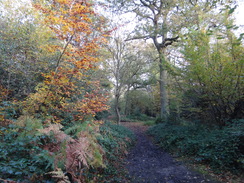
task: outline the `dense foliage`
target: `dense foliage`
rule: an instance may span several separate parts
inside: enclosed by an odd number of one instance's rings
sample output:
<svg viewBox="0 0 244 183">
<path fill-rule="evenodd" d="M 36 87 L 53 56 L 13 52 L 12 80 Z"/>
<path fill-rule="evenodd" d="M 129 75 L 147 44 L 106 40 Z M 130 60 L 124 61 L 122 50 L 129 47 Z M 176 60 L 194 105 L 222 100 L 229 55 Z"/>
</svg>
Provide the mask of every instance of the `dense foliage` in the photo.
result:
<svg viewBox="0 0 244 183">
<path fill-rule="evenodd" d="M 213 171 L 220 173 L 221 172 L 229 171 L 233 173 L 241 173 L 244 169 L 244 163 L 243 161 L 244 155 L 243 138 L 244 130 L 243 119 L 238 121 L 233 121 L 233 123 L 221 129 L 217 128 L 208 128 L 204 125 L 195 124 L 187 123 L 180 125 L 175 125 L 167 123 L 161 124 L 151 127 L 147 132 L 154 137 L 155 143 L 164 149 L 182 156 L 193 157 L 194 163 L 201 163 L 209 165 Z"/>
<path fill-rule="evenodd" d="M 40 182 L 49 182 L 68 181 L 87 182 L 91 181 L 100 182 L 106 180 L 117 180 L 122 179 L 123 171 L 121 167 L 123 160 L 122 158 L 126 155 L 127 150 L 134 140 L 134 136 L 127 128 L 107 122 L 103 124 L 99 124 L 102 122 L 96 122 L 101 126 L 98 128 L 91 123 L 85 123 L 66 129 L 65 133 L 60 130 L 58 126 L 53 125 L 49 130 L 43 129 L 41 121 L 33 118 L 26 117 L 7 127 L 1 127 L 1 132 L 4 132 L 1 136 L 0 151 L 1 155 L 0 162 L 0 173 L 2 179 L 25 182 L 34 182 L 38 180 Z M 76 166 L 81 166 L 82 170 L 78 170 Z M 82 134 L 82 138 L 78 137 Z M 77 157 L 73 155 L 77 153 Z"/>
<path fill-rule="evenodd" d="M 220 35 L 219 30 L 211 31 L 192 31 L 185 42 L 184 50 L 181 52 L 185 55 L 186 63 L 183 63 L 180 69 L 182 72 L 182 78 L 188 82 L 182 85 L 185 89 L 183 95 L 183 99 L 185 103 L 182 107 L 182 114 L 189 115 L 193 115 L 189 118 L 203 121 L 205 118 L 205 122 L 210 121 L 220 126 L 224 126 L 229 121 L 233 119 L 243 118 L 243 90 L 244 84 L 242 79 L 243 75 L 243 47 L 241 44 L 241 40 L 236 37 L 231 30 L 231 23 L 224 19 L 226 21 L 223 26 L 224 28 L 221 38 Z M 191 107 L 196 112 L 191 112 L 187 107 Z"/>
<path fill-rule="evenodd" d="M 103 169 L 111 163 L 105 163 L 107 153 L 99 143 L 97 138 L 102 135 L 99 128 L 103 121 L 93 121 L 95 114 L 107 109 L 106 100 L 106 91 L 101 88 L 98 79 L 92 75 L 96 72 L 101 48 L 106 42 L 107 32 L 104 28 L 104 18 L 95 13 L 92 2 L 86 1 L 66 1 L 56 0 L 54 1 L 35 1 L 31 6 L 28 2 L 17 4 L 19 10 L 15 11 L 15 7 L 4 1 L 0 3 L 6 8 L 1 15 L 0 22 L 3 26 L 0 39 L 1 45 L 0 69 L 1 73 L 0 88 L 0 128 L 1 138 L 0 142 L 1 164 L 1 180 L 7 179 L 15 181 L 21 181 L 31 182 L 52 180 L 54 182 L 65 181 L 78 182 L 95 181 L 97 169 Z M 127 145 L 123 145 L 121 141 L 130 141 L 124 136 L 120 136 L 120 140 L 110 139 L 118 147 L 116 152 L 124 151 Z M 9 19 L 5 12 L 16 12 Z M 111 131 L 116 129 L 106 127 Z"/>
<path fill-rule="evenodd" d="M 98 183 L 99 182 L 105 181 L 116 182 L 122 182 L 126 180 L 126 176 L 125 178 L 126 173 L 123 167 L 123 159 L 127 153 L 128 148 L 132 145 L 135 139 L 134 134 L 129 130 L 123 126 L 117 125 L 107 122 L 105 124 L 101 126 L 100 130 L 101 136 L 98 136 L 98 141 L 102 148 L 104 149 L 105 153 L 105 162 L 106 168 L 94 174 L 97 178 Z M 99 176 L 96 175 L 101 175 Z"/>
<path fill-rule="evenodd" d="M 52 139 L 42 134 L 36 132 L 37 126 L 40 127 L 41 125 L 40 121 L 34 120 L 27 120 L 28 126 L 20 126 L 12 125 L 5 127 L 0 128 L 1 132 L 5 134 L 3 136 L 1 133 L 0 148 L 0 173 L 2 179 L 17 180 L 21 181 L 26 180 L 33 180 L 40 179 L 45 173 L 53 170 L 54 161 L 54 157 L 48 151 L 41 148 L 42 142 L 49 140 L 51 144 Z"/>
</svg>

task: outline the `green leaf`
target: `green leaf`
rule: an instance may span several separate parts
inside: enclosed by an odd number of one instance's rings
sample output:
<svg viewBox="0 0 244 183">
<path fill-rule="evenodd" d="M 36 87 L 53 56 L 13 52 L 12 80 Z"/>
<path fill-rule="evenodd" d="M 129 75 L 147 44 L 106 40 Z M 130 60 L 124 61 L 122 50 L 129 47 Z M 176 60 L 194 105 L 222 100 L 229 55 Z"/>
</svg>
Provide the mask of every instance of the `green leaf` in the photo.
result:
<svg viewBox="0 0 244 183">
<path fill-rule="evenodd" d="M 224 37 L 223 36 L 219 36 L 219 37 L 216 38 L 218 39 L 224 39 Z"/>
<path fill-rule="evenodd" d="M 15 172 L 15 175 L 22 175 L 22 172 Z"/>
<path fill-rule="evenodd" d="M 232 14 L 235 10 L 237 8 L 237 4 L 235 7 L 230 9 L 228 13 L 228 15 Z"/>
<path fill-rule="evenodd" d="M 244 35 L 244 33 L 241 33 L 238 39 L 238 41 L 241 41 L 243 39 Z"/>
</svg>

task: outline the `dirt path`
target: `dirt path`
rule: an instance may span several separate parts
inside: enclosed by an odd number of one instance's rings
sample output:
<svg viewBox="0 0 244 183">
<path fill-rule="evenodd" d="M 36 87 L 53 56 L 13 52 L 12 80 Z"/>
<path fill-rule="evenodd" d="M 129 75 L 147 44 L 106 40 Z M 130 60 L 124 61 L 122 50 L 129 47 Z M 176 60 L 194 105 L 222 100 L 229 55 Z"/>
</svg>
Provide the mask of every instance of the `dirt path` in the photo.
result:
<svg viewBox="0 0 244 183">
<path fill-rule="evenodd" d="M 127 164 L 126 166 L 128 170 L 131 182 L 134 183 L 140 183 L 144 182 L 151 183 L 214 183 L 206 178 L 205 180 L 203 176 L 189 170 L 180 162 L 175 161 L 170 154 L 164 152 L 152 143 L 145 133 L 147 127 L 139 125 L 141 123 L 129 123 L 125 122 L 121 124 L 131 129 L 135 133 L 137 140 L 135 147 L 131 149 L 126 160 Z"/>
</svg>

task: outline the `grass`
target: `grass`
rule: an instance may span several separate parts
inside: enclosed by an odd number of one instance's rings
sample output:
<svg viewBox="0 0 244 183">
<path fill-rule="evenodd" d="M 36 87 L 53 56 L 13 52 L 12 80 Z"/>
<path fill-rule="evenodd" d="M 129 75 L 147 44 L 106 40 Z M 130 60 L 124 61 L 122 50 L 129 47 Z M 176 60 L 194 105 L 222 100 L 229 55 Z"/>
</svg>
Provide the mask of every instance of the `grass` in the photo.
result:
<svg viewBox="0 0 244 183">
<path fill-rule="evenodd" d="M 155 120 L 146 120 L 148 121 L 143 121 L 143 125 L 147 126 L 151 126 L 156 125 Z"/>
</svg>

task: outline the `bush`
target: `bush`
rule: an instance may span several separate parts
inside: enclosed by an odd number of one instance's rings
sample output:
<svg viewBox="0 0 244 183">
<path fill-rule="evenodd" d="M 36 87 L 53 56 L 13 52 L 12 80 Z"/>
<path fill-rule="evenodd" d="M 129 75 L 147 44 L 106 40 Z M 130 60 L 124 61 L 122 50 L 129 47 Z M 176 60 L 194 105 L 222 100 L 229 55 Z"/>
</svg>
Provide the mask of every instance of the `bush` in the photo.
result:
<svg viewBox="0 0 244 183">
<path fill-rule="evenodd" d="M 120 172 L 122 169 L 123 158 L 127 153 L 128 148 L 131 146 L 135 138 L 133 133 L 129 130 L 123 126 L 118 125 L 110 123 L 111 122 L 105 122 L 100 128 L 100 133 L 101 135 L 97 137 L 99 143 L 102 147 L 105 152 L 105 162 L 106 168 L 95 171 L 93 172 L 98 172 L 94 174 L 91 176 L 96 176 L 100 178 L 101 179 L 98 181 L 107 180 L 118 182 L 122 181 L 123 177 L 119 177 L 120 174 L 123 174 L 123 172 Z M 97 176 L 97 174 L 102 175 L 104 176 Z"/>
<path fill-rule="evenodd" d="M 158 124 L 162 123 L 166 123 L 168 121 L 166 119 L 161 117 L 157 117 L 155 120 L 155 123 Z"/>
<path fill-rule="evenodd" d="M 107 119 L 110 114 L 109 111 L 104 111 L 96 113 L 95 119 L 98 120 L 102 120 Z"/>
<path fill-rule="evenodd" d="M 240 120 L 221 129 L 216 128 L 212 129 L 207 129 L 207 127 L 202 125 L 193 124 L 184 126 L 182 125 L 171 125 L 167 123 L 161 124 L 151 127 L 147 132 L 154 137 L 155 142 L 166 150 L 186 156 L 193 157 L 198 162 L 202 163 L 206 163 L 216 172 L 225 171 L 229 171 L 233 173 L 240 173 L 244 170 L 243 151 L 243 135 L 244 129 L 243 120 Z"/>
<path fill-rule="evenodd" d="M 38 134 L 36 128 L 39 122 L 37 121 L 31 121 L 34 123 L 30 123 L 25 126 L 21 126 L 11 125 L 7 128 L 1 126 L 0 130 L 2 133 L 0 142 L 0 173 L 2 179 L 9 179 L 19 181 L 30 180 L 34 181 L 37 180 L 42 183 L 42 175 L 46 172 L 53 170 L 54 159 L 47 150 L 40 148 L 41 142 L 47 141 L 46 136 Z"/>
<path fill-rule="evenodd" d="M 107 160 L 110 161 L 110 160 L 115 161 L 117 161 L 118 156 L 122 156 L 126 153 L 128 148 L 133 142 L 134 138 L 135 138 L 133 133 L 125 127 L 123 126 L 113 124 L 109 122 L 107 122 L 102 126 L 101 125 L 100 130 L 101 136 L 98 136 L 98 141 L 99 143 L 105 151 Z"/>
</svg>

